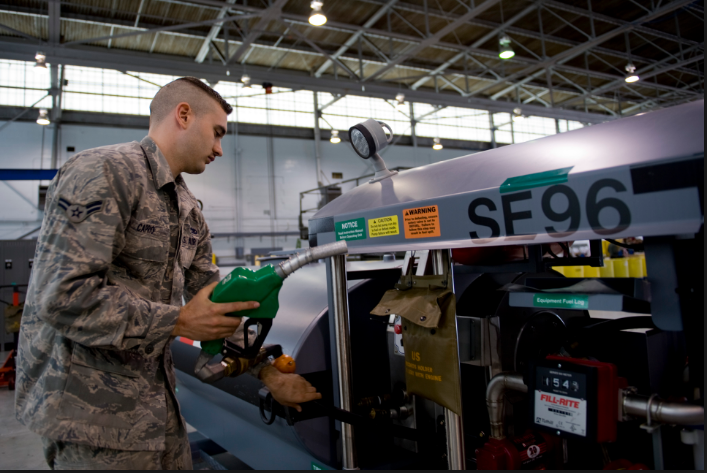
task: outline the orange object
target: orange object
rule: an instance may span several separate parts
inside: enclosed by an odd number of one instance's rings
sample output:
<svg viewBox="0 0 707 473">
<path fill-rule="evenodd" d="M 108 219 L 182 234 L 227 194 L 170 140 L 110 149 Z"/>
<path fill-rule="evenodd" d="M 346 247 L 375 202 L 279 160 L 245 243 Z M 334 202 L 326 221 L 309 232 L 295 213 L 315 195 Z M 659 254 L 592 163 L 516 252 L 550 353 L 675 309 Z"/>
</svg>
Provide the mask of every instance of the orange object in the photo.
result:
<svg viewBox="0 0 707 473">
<path fill-rule="evenodd" d="M 295 372 L 296 368 L 296 364 L 294 359 L 288 355 L 284 354 L 279 357 L 273 362 L 273 366 L 279 371 L 283 373 L 291 373 Z"/>
<path fill-rule="evenodd" d="M 403 209 L 404 230 L 406 239 L 437 237 L 441 236 L 440 229 L 438 205 L 408 209 Z"/>
</svg>

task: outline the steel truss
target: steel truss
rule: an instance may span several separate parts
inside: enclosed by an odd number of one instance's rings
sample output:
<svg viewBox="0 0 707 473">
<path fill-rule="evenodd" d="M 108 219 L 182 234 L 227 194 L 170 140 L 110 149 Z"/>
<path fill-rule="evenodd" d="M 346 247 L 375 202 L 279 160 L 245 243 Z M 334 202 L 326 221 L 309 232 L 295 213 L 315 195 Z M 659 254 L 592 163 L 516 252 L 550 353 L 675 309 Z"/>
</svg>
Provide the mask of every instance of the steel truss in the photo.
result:
<svg viewBox="0 0 707 473">
<path fill-rule="evenodd" d="M 313 38 L 306 16 L 287 12 L 288 0 L 274 0 L 266 7 L 239 4 L 236 0 L 162 0 L 158 2 L 214 10 L 213 18 L 202 21 L 161 23 L 145 12 L 143 0 L 135 12 L 117 11 L 115 5 L 93 8 L 94 14 L 61 13 L 61 7 L 71 1 L 47 0 L 47 9 L 0 5 L 0 13 L 47 18 L 49 36 L 42 38 L 2 23 L 0 29 L 16 38 L 0 36 L 0 57 L 29 60 L 37 49 L 45 50 L 53 62 L 144 72 L 196 75 L 214 81 L 227 79 L 226 68 L 241 67 L 257 47 L 280 51 L 269 68 L 248 65 L 249 74 L 285 87 L 389 98 L 402 88 L 408 99 L 443 106 L 455 106 L 509 112 L 521 104 L 526 114 L 594 123 L 639 111 L 704 98 L 704 42 L 682 37 L 676 19 L 676 35 L 650 26 L 652 22 L 685 11 L 693 18 L 703 19 L 703 9 L 692 0 L 674 0 L 643 8 L 631 21 L 593 12 L 591 0 L 585 9 L 555 0 L 529 0 L 504 21 L 495 22 L 479 18 L 483 13 L 504 7 L 498 0 L 455 2 L 449 11 L 431 8 L 424 0 L 422 6 L 397 0 L 354 0 L 379 6 L 363 25 L 330 21 L 320 29 L 350 35 L 338 45 Z M 114 39 L 153 34 L 152 51 L 159 35 L 174 35 L 199 38 L 202 43 L 198 53 L 186 63 L 188 58 L 116 49 Z M 63 21 L 94 24 L 109 27 L 112 34 L 62 42 L 61 25 Z M 279 67 L 289 53 L 304 54 L 320 60 L 315 70 L 308 73 Z M 518 55 L 506 63 L 498 59 L 495 41 L 501 33 L 512 37 Z M 609 45 L 612 39 L 623 36 L 652 50 L 650 56 L 623 51 Z M 470 26 L 483 28 L 485 34 L 469 44 L 448 41 L 459 28 Z M 630 87 L 623 79 L 623 65 L 631 61 L 639 68 L 642 81 Z M 391 29 L 391 17 L 403 22 L 412 34 Z M 558 33 L 564 26 L 584 37 L 581 42 Z M 435 50 L 440 62 L 419 59 L 420 52 Z M 444 25 L 431 32 L 428 18 L 444 20 Z M 594 71 L 589 66 L 590 59 L 611 69 Z M 588 32 L 576 25 L 578 17 L 589 22 Z M 414 16 L 425 15 L 424 27 L 412 23 Z M 554 31 L 546 31 L 542 21 L 555 23 Z M 540 50 L 523 44 L 539 40 Z M 558 52 L 547 56 L 549 47 Z M 576 59 L 584 58 L 584 68 Z M 537 22 L 529 22 L 536 14 Z"/>
</svg>

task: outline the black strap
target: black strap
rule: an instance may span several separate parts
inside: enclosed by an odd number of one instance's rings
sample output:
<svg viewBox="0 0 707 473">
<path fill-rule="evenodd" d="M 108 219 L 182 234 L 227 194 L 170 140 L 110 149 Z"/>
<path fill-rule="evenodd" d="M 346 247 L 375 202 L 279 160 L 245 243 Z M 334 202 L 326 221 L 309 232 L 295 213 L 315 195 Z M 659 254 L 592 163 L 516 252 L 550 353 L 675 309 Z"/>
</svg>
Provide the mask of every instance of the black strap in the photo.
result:
<svg viewBox="0 0 707 473">
<path fill-rule="evenodd" d="M 415 441 L 419 441 L 432 440 L 434 436 L 420 430 L 394 424 L 386 420 L 376 420 L 338 408 L 334 406 L 325 404 L 320 401 L 312 401 L 325 411 L 331 417 L 339 421 L 358 427 L 375 429 L 377 432 L 386 433 L 394 437 Z"/>
</svg>

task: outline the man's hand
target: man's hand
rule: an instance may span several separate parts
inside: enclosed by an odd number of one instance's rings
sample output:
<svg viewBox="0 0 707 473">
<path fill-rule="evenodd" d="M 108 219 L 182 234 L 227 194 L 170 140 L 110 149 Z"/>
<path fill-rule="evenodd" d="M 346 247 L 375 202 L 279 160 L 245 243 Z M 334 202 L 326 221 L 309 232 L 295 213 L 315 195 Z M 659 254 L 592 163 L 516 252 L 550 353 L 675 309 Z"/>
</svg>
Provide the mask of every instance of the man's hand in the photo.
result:
<svg viewBox="0 0 707 473">
<path fill-rule="evenodd" d="M 298 403 L 302 403 L 323 398 L 310 383 L 300 376 L 296 374 L 288 374 L 280 372 L 272 366 L 265 366 L 260 372 L 260 378 L 272 395 L 273 399 L 280 403 L 281 405 L 294 408 L 300 413 L 302 409 Z"/>
<path fill-rule="evenodd" d="M 260 304 L 256 302 L 251 302 L 215 303 L 208 300 L 218 282 L 214 282 L 200 290 L 188 303 L 181 308 L 179 317 L 172 333 L 173 336 L 183 336 L 192 340 L 207 341 L 230 337 L 237 329 L 241 321 L 241 317 L 228 317 L 224 314 L 257 308 Z"/>
</svg>

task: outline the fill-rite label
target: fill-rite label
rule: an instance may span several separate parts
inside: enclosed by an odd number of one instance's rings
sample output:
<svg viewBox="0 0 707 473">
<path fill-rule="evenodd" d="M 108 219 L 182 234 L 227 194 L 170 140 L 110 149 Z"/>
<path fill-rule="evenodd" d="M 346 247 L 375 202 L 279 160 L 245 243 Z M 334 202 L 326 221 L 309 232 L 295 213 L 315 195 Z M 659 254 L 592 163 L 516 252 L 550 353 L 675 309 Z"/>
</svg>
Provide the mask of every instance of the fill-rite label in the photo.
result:
<svg viewBox="0 0 707 473">
<path fill-rule="evenodd" d="M 536 424 L 563 431 L 580 436 L 587 436 L 587 401 L 582 399 L 574 398 L 557 394 L 548 393 L 537 390 L 535 392 L 535 410 L 534 415 Z"/>
<path fill-rule="evenodd" d="M 406 240 L 407 239 L 433 237 L 437 237 L 441 236 L 439 220 L 439 212 L 437 204 L 430 206 L 408 209 L 403 210 L 404 228 Z"/>
<path fill-rule="evenodd" d="M 399 227 L 397 215 L 377 218 L 368 220 L 369 236 L 372 238 L 399 234 Z"/>
</svg>

